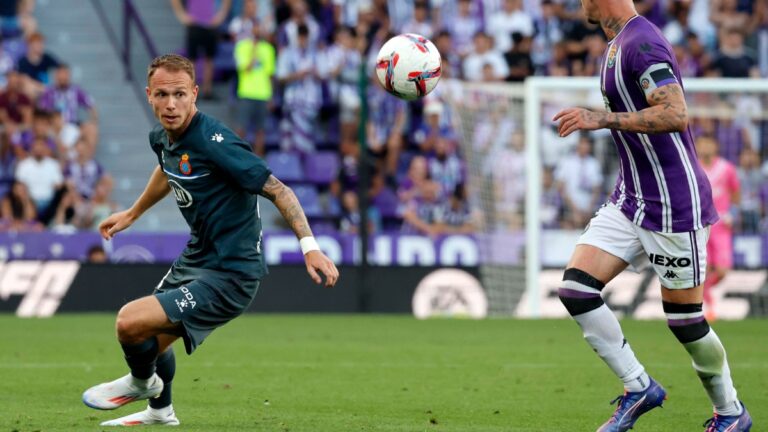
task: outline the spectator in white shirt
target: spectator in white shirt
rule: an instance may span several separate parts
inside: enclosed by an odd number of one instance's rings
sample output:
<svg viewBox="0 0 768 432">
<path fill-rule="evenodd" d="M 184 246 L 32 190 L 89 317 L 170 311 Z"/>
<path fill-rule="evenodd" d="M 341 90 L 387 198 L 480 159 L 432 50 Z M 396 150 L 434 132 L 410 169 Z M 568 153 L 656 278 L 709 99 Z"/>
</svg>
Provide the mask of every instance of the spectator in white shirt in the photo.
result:
<svg viewBox="0 0 768 432">
<path fill-rule="evenodd" d="M 306 45 L 310 50 L 314 50 L 320 38 L 320 27 L 316 19 L 309 13 L 307 3 L 303 0 L 297 0 L 290 3 L 291 7 L 291 15 L 289 19 L 283 23 L 278 40 L 278 44 L 280 48 L 286 47 L 299 48 L 301 37 L 306 39 Z M 305 34 L 300 34 L 299 29 L 302 26 L 306 28 Z"/>
<path fill-rule="evenodd" d="M 503 53 L 508 52 L 512 47 L 513 42 L 511 36 L 514 33 L 519 33 L 526 37 L 532 37 L 534 33 L 533 18 L 522 9 L 522 0 L 505 0 L 502 11 L 492 16 L 488 24 L 488 33 L 494 37 L 496 50 Z"/>
<path fill-rule="evenodd" d="M 464 79 L 468 81 L 483 81 L 483 69 L 486 64 L 490 64 L 493 69 L 493 75 L 496 80 L 504 80 L 509 74 L 508 66 L 502 54 L 492 48 L 492 39 L 486 34 L 482 32 L 478 32 L 474 37 L 475 51 L 465 58 L 463 64 Z"/>
<path fill-rule="evenodd" d="M 56 160 L 49 156 L 49 147 L 44 137 L 36 137 L 32 145 L 31 156 L 19 162 L 16 171 L 16 179 L 26 186 L 35 205 L 40 221 L 46 225 L 55 210 L 55 198 L 58 190 L 63 184 L 64 179 L 60 165 Z"/>
<path fill-rule="evenodd" d="M 565 228 L 572 228 L 584 226 L 597 208 L 601 197 L 601 186 L 604 181 L 599 162 L 591 154 L 592 143 L 588 135 L 581 137 L 574 153 L 562 159 L 558 165 L 555 174 L 565 205 L 566 215 Z"/>
<path fill-rule="evenodd" d="M 254 25 L 259 24 L 257 5 L 256 0 L 244 0 L 241 13 L 237 16 L 233 18 L 228 27 L 228 32 L 233 41 L 237 42 L 241 40 L 250 38 L 252 34 L 252 29 Z"/>
<path fill-rule="evenodd" d="M 415 1 L 414 8 L 413 18 L 403 26 L 402 31 L 404 33 L 412 33 L 421 35 L 429 39 L 431 39 L 434 33 L 433 25 L 429 20 L 429 9 L 426 1 Z"/>
</svg>

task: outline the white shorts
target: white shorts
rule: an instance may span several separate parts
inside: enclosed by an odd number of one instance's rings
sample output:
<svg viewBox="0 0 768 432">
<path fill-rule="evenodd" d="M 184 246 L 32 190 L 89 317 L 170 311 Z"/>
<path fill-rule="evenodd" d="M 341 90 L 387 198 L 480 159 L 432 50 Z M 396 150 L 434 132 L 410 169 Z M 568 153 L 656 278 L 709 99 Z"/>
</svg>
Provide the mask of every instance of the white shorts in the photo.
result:
<svg viewBox="0 0 768 432">
<path fill-rule="evenodd" d="M 610 203 L 602 207 L 591 220 L 576 244 L 587 244 L 598 248 L 627 262 L 637 272 L 651 265 L 661 281 L 662 286 L 669 289 L 689 289 L 702 284 L 706 276 L 706 248 L 709 235 L 709 227 L 690 232 L 666 233 L 650 231 L 636 225 L 624 216 L 622 212 L 614 205 Z"/>
</svg>

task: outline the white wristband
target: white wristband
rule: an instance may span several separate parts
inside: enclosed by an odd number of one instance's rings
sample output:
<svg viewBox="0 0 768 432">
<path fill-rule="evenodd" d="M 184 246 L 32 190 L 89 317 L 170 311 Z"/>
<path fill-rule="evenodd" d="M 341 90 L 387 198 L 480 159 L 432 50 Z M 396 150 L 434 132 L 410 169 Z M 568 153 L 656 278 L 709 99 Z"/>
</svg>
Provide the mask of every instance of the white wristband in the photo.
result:
<svg viewBox="0 0 768 432">
<path fill-rule="evenodd" d="M 312 251 L 320 250 L 319 246 L 317 242 L 314 237 L 308 236 L 309 237 L 304 237 L 300 239 L 300 246 L 303 254 L 306 254 Z"/>
</svg>

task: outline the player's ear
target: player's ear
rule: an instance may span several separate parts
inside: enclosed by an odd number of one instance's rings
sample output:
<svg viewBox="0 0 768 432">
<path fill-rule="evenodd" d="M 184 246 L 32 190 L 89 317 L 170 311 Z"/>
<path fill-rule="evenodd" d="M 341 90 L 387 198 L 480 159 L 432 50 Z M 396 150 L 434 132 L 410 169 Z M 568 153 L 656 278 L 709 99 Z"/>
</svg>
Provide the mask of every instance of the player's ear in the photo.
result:
<svg viewBox="0 0 768 432">
<path fill-rule="evenodd" d="M 148 103 L 150 103 L 151 105 L 150 94 L 150 89 L 147 85 L 145 88 L 145 90 L 147 97 Z"/>
<path fill-rule="evenodd" d="M 197 101 L 196 100 L 198 95 L 199 90 L 199 86 L 195 84 L 192 91 L 193 95 L 193 103 Z"/>
</svg>

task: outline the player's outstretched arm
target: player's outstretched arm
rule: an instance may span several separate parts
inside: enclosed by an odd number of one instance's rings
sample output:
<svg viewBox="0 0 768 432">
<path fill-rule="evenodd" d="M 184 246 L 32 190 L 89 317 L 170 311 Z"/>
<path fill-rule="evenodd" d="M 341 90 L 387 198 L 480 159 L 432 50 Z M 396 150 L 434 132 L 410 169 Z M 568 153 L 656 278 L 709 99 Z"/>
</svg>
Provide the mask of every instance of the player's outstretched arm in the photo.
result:
<svg viewBox="0 0 768 432">
<path fill-rule="evenodd" d="M 661 86 L 646 97 L 650 107 L 636 112 L 618 112 L 594 111 L 582 108 L 571 108 L 561 111 L 553 117 L 553 121 L 559 121 L 558 131 L 561 137 L 565 137 L 578 130 L 593 130 L 606 128 L 636 133 L 653 134 L 658 133 L 681 132 L 687 128 L 688 122 L 687 107 L 682 88 L 678 83 Z"/>
<path fill-rule="evenodd" d="M 310 276 L 317 284 L 322 283 L 322 279 L 318 273 L 325 275 L 325 287 L 331 287 L 335 284 L 339 276 L 338 270 L 332 261 L 320 251 L 315 240 L 304 212 L 296 196 L 290 188 L 282 183 L 275 176 L 270 175 L 262 188 L 260 194 L 273 202 L 301 243 L 307 269 Z"/>
<path fill-rule="evenodd" d="M 158 165 L 153 172 L 143 192 L 133 205 L 129 209 L 113 214 L 99 224 L 99 231 L 104 239 L 110 240 L 115 234 L 129 227 L 134 222 L 147 210 L 167 195 L 170 191 L 166 175 Z"/>
</svg>

